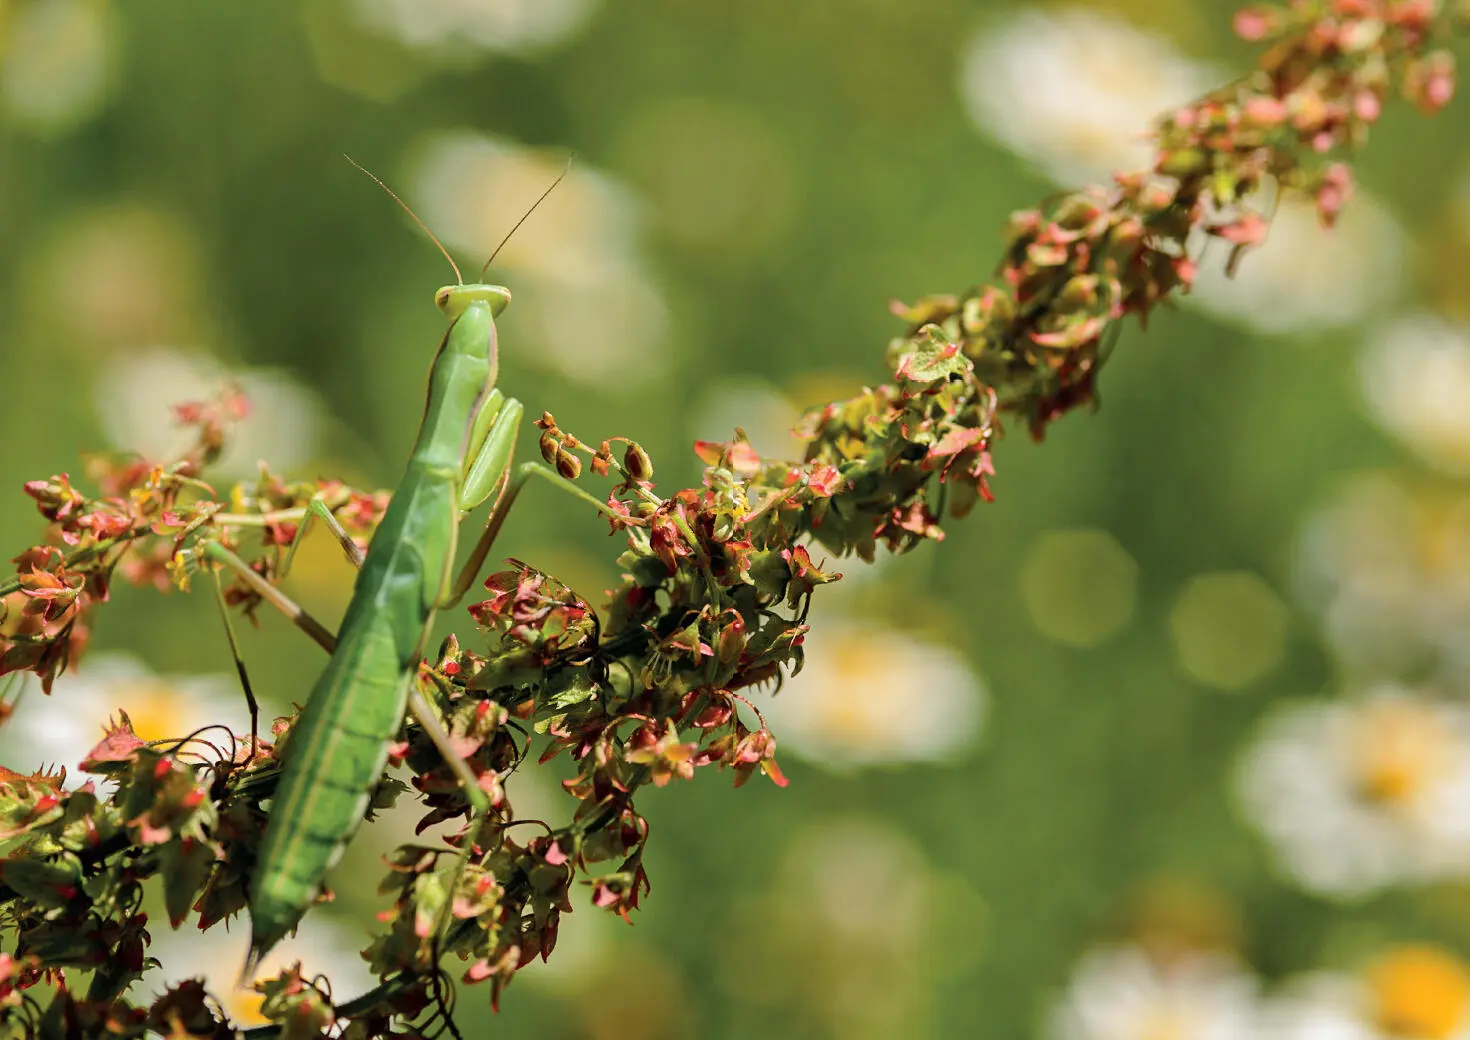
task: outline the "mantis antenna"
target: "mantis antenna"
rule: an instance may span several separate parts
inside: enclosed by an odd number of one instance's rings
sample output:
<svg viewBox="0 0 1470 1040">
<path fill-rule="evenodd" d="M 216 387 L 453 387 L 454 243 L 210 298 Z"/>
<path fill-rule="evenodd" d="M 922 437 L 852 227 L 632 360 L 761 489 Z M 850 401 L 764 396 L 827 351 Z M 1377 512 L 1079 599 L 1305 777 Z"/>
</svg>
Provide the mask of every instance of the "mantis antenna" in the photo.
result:
<svg viewBox="0 0 1470 1040">
<path fill-rule="evenodd" d="M 534 211 L 559 184 L 565 178 L 571 167 L 574 156 L 569 155 L 565 166 L 562 171 L 551 184 L 522 216 L 500 242 L 482 267 L 479 277 L 482 282 L 488 268 L 500 251 L 511 237 Z"/>
<path fill-rule="evenodd" d="M 397 203 L 425 233 L 449 262 L 455 274 L 457 283 L 463 285 L 463 279 L 460 269 L 446 248 L 428 227 L 402 199 L 378 177 L 344 152 L 342 157 L 373 181 Z"/>
<path fill-rule="evenodd" d="M 464 284 L 461 271 L 446 248 L 422 220 L 385 182 L 344 152 L 342 157 L 374 182 L 398 204 L 424 232 L 450 264 L 460 285 Z M 490 265 L 501 250 L 518 229 L 561 182 L 570 170 L 574 156 L 569 155 L 566 165 L 553 182 L 523 214 L 495 248 L 479 272 L 479 278 L 482 282 Z"/>
</svg>

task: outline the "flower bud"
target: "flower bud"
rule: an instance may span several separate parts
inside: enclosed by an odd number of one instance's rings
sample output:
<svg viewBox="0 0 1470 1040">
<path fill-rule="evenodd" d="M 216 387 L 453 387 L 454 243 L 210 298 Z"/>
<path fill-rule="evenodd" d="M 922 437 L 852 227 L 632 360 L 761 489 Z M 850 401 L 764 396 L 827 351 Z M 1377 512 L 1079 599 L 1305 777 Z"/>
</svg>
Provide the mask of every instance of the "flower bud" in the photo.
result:
<svg viewBox="0 0 1470 1040">
<path fill-rule="evenodd" d="M 570 480 L 576 480 L 580 475 L 582 464 L 579 458 L 571 452 L 558 450 L 554 462 L 556 470 L 564 478 Z"/>
<path fill-rule="evenodd" d="M 718 663 L 727 668 L 733 667 L 739 662 L 747 644 L 744 620 L 737 613 L 720 631 L 716 639 L 715 652 Z"/>
<path fill-rule="evenodd" d="M 623 464 L 625 471 L 632 480 L 645 481 L 652 479 L 653 474 L 653 465 L 650 458 L 644 449 L 636 443 L 629 443 L 624 455 Z"/>
</svg>

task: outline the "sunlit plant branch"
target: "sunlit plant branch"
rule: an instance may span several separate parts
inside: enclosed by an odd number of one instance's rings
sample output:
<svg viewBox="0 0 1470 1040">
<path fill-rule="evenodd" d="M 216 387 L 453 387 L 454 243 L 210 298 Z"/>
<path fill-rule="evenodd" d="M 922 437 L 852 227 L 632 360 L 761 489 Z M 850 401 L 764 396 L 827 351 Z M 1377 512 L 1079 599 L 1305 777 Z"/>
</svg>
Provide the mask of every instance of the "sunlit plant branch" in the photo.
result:
<svg viewBox="0 0 1470 1040">
<path fill-rule="evenodd" d="M 424 807 L 421 825 L 456 823 L 449 845 L 401 847 L 382 889 L 393 900 L 367 956 L 384 981 L 372 993 L 337 1007 L 299 966 L 262 985 L 267 1017 L 296 1037 L 351 1020 L 362 1036 L 385 1036 L 393 1022 L 445 1027 L 452 986 L 436 966 L 453 952 L 464 982 L 487 982 L 494 1001 L 522 964 L 550 955 L 579 885 L 594 905 L 627 917 L 649 888 L 642 858 L 650 832 L 633 799 L 646 784 L 665 786 L 711 764 L 732 769 L 737 785 L 759 772 L 782 785 L 774 738 L 742 692 L 800 669 L 812 595 L 839 576 L 813 555 L 873 557 L 880 543 L 897 553 L 943 535 L 941 521 L 991 499 L 992 447 L 1013 415 L 1039 440 L 1057 417 L 1096 399 L 1098 377 L 1126 316 L 1140 318 L 1192 283 L 1202 254 L 1218 239 L 1230 269 L 1267 234 L 1271 215 L 1256 208 L 1264 188 L 1306 193 L 1329 226 L 1352 194 L 1351 156 L 1395 96 L 1435 113 L 1451 99 L 1454 63 L 1442 46 L 1465 19 L 1428 0 L 1322 0 L 1241 12 L 1236 31 L 1266 45 L 1256 72 L 1158 120 L 1155 165 L 1012 215 L 996 279 L 965 293 L 893 305 L 908 329 L 887 347 L 891 381 L 807 413 L 799 428 L 808 445 L 803 461 L 761 459 L 744 438 L 695 446 L 706 467 L 702 486 L 660 495 L 647 454 L 630 440 L 586 444 L 546 414 L 540 419 L 542 457 L 568 479 L 607 479 L 610 523 L 622 540 L 622 583 L 600 609 L 554 577 L 521 563 L 491 575 L 470 614 L 490 639 L 449 639 L 419 676 L 496 811 L 472 829 L 459 783 L 415 724 L 407 724 L 392 759 L 407 766 Z M 268 743 L 214 732 L 160 744 L 141 741 L 122 716 L 81 766 L 110 784 L 64 789 L 62 774 L 0 772 L 0 893 L 14 947 L 0 958 L 0 1021 L 40 1035 L 230 1036 L 217 1000 L 192 981 L 145 1005 L 124 994 L 150 968 L 144 883 L 160 875 L 169 924 L 210 927 L 242 910 L 277 766 L 272 751 L 293 720 L 277 720 Z M 213 540 L 245 556 L 263 579 L 274 580 L 307 500 L 319 495 L 347 530 L 365 542 L 381 517 L 387 498 L 336 484 L 288 482 L 269 472 L 221 493 L 205 481 L 230 426 L 246 416 L 245 400 L 236 392 L 177 411 L 196 436 L 192 449 L 171 462 L 92 460 L 86 493 L 63 475 L 25 485 L 50 525 L 48 540 L 16 557 L 16 577 L 0 586 L 0 672 L 34 672 L 44 689 L 83 653 L 94 614 L 109 598 L 114 577 L 162 589 L 215 579 L 201 572 L 201 545 Z M 567 823 L 517 819 L 501 785 L 536 743 L 541 763 L 565 753 L 577 771 L 563 786 L 576 803 Z M 225 600 L 250 614 L 259 607 L 257 592 L 234 581 Z M 385 779 L 374 808 L 390 805 L 407 787 Z M 441 934 L 431 927 L 446 906 L 453 925 Z M 468 869 L 449 870 L 468 845 Z"/>
</svg>

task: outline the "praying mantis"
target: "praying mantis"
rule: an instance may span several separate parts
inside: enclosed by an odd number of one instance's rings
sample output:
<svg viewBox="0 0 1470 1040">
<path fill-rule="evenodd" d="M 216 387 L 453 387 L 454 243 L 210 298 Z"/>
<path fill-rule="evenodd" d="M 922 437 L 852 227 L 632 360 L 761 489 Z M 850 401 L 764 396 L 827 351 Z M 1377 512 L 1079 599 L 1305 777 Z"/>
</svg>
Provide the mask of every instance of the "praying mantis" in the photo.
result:
<svg viewBox="0 0 1470 1040">
<path fill-rule="evenodd" d="M 425 410 L 407 468 L 364 555 L 320 499 L 310 504 L 290 548 L 293 554 L 313 518 L 325 522 L 359 568 L 353 593 L 337 635 L 332 637 L 220 542 L 205 543 L 204 557 L 239 574 L 332 653 L 282 749 L 283 764 L 250 889 L 251 942 L 241 982 L 250 981 L 261 957 L 292 930 L 322 891 L 324 877 L 340 857 L 361 822 L 407 710 L 411 710 L 459 778 L 475 819 L 490 809 L 489 800 L 466 764 L 454 753 L 449 736 L 415 682 L 436 612 L 458 603 L 473 582 L 522 484 L 535 474 L 603 510 L 606 505 L 537 462 L 511 466 L 523 406 L 497 390 L 498 342 L 495 321 L 512 299 L 507 287 L 482 282 L 494 254 L 480 272 L 481 282 L 467 284 L 440 241 L 383 182 L 358 165 L 409 213 L 455 268 L 456 284 L 438 289 L 434 300 L 450 323 L 431 365 Z M 452 577 L 460 524 L 474 508 L 495 499 L 483 533 L 457 577 Z M 510 232 L 513 233 L 560 181 L 559 176 Z"/>
</svg>

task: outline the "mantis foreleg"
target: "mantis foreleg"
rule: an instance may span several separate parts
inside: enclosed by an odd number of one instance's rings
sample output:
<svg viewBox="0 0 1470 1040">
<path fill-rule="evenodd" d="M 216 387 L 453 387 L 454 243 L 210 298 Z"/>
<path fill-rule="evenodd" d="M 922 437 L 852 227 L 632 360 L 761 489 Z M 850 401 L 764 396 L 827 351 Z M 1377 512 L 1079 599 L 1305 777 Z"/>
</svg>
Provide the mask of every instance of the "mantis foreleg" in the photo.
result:
<svg viewBox="0 0 1470 1040">
<path fill-rule="evenodd" d="M 532 476 L 537 476 L 580 499 L 604 514 L 610 513 L 607 503 L 598 499 L 539 462 L 526 462 L 505 473 L 498 483 L 501 489 L 480 537 L 445 599 L 441 601 L 441 608 L 450 607 L 458 603 L 465 595 L 483 566 L 507 516 L 525 482 Z"/>
</svg>

